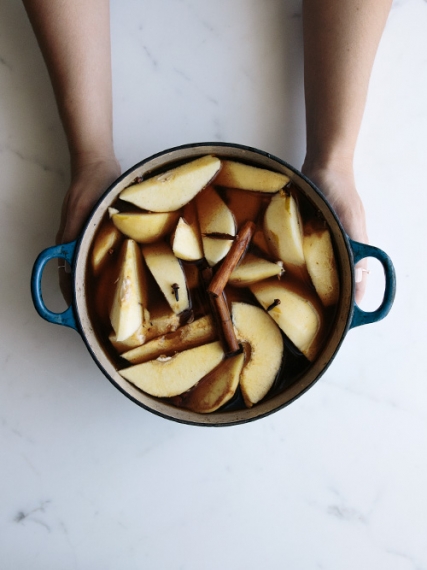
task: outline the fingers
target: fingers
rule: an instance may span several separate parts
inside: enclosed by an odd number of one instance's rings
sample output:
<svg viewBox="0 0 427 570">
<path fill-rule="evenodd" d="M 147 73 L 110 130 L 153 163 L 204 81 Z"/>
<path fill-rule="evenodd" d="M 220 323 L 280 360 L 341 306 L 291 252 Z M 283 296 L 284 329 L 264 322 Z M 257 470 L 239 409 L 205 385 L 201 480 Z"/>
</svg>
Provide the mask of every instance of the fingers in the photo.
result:
<svg viewBox="0 0 427 570">
<path fill-rule="evenodd" d="M 367 265 L 367 260 L 365 259 L 359 262 L 355 267 L 355 300 L 357 304 L 360 304 L 365 294 L 366 289 L 368 281 L 369 271 Z"/>
<path fill-rule="evenodd" d="M 58 273 L 60 289 L 65 301 L 69 306 L 72 302 L 73 297 L 72 290 L 72 282 L 71 271 L 69 267 L 67 268 L 59 263 L 58 266 Z"/>
</svg>

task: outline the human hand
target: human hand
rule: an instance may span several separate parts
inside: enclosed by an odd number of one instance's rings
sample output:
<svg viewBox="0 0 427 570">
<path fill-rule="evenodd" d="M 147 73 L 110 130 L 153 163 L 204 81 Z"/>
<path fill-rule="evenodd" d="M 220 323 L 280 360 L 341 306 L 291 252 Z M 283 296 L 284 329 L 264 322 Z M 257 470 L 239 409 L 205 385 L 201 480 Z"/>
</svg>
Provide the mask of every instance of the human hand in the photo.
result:
<svg viewBox="0 0 427 570">
<path fill-rule="evenodd" d="M 56 237 L 56 244 L 67 243 L 76 240 L 93 207 L 101 195 L 120 174 L 120 166 L 113 155 L 112 157 L 93 157 L 76 160 L 72 170 L 71 183 L 63 201 L 60 225 Z M 67 303 L 71 303 L 72 293 L 69 269 L 62 264 L 59 268 L 59 280 L 62 293 Z"/>
<path fill-rule="evenodd" d="M 363 243 L 368 243 L 368 238 L 366 226 L 366 220 L 364 207 L 355 185 L 354 176 L 352 169 L 340 166 L 333 168 L 320 168 L 312 169 L 304 165 L 301 170 L 307 177 L 315 183 L 325 196 L 337 215 L 345 231 L 351 239 Z M 365 258 L 356 265 L 356 279 L 355 300 L 359 304 L 364 295 L 367 282 L 367 262 Z"/>
</svg>

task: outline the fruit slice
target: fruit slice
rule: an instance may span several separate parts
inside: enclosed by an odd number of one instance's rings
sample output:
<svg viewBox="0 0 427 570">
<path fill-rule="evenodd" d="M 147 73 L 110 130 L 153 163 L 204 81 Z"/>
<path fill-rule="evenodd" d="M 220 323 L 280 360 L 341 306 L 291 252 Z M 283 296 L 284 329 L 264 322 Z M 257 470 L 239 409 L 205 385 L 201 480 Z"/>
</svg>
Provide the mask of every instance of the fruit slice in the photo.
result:
<svg viewBox="0 0 427 570">
<path fill-rule="evenodd" d="M 226 189 L 225 198 L 227 205 L 232 212 L 235 218 L 238 230 L 247 220 L 255 221 L 261 208 L 263 197 L 261 194 L 235 189 Z"/>
<path fill-rule="evenodd" d="M 274 257 L 283 261 L 287 270 L 295 272 L 299 272 L 305 268 L 305 262 L 303 250 L 303 236 L 300 215 L 296 201 L 292 195 L 286 192 L 280 192 L 274 196 L 266 210 L 264 218 L 264 233 L 268 243 L 270 250 Z"/>
<path fill-rule="evenodd" d="M 134 204 L 140 208 L 154 212 L 168 212 L 178 210 L 187 203 L 211 181 L 220 169 L 221 163 L 219 159 L 209 155 L 193 160 L 175 168 L 142 181 L 123 190 L 120 195 L 121 199 Z"/>
<path fill-rule="evenodd" d="M 196 197 L 196 204 L 205 257 L 210 266 L 213 266 L 226 256 L 233 242 L 233 239 L 225 239 L 229 236 L 235 236 L 236 232 L 236 226 L 233 214 L 218 194 L 212 187 L 208 187 Z"/>
<path fill-rule="evenodd" d="M 158 337 L 121 355 L 122 357 L 134 364 L 145 362 L 156 359 L 160 356 L 169 356 L 175 353 L 190 349 L 216 340 L 218 335 L 211 316 L 208 315 L 201 318 L 179 328 L 175 331 Z"/>
<path fill-rule="evenodd" d="M 245 287 L 253 283 L 275 276 L 280 276 L 283 272 L 283 266 L 281 262 L 275 263 L 266 260 L 249 253 L 247 253 L 241 262 L 233 271 L 228 281 L 228 283 L 236 287 Z"/>
<path fill-rule="evenodd" d="M 180 259 L 187 261 L 196 261 L 202 259 L 204 255 L 202 247 L 197 235 L 194 230 L 194 229 L 185 219 L 181 217 L 178 222 L 172 241 L 172 249 L 175 256 Z"/>
<path fill-rule="evenodd" d="M 178 353 L 171 357 L 166 357 L 136 365 L 119 371 L 123 377 L 148 394 L 158 397 L 171 397 L 179 395 L 193 387 L 196 383 L 220 363 L 224 356 L 220 342 L 215 342 L 207 344 Z"/>
<path fill-rule="evenodd" d="M 227 187 L 269 193 L 273 193 L 283 188 L 290 180 L 288 176 L 270 170 L 252 166 L 234 161 L 226 160 L 222 160 L 222 168 L 215 180 L 215 184 Z"/>
<path fill-rule="evenodd" d="M 155 307 L 150 312 L 150 317 L 146 334 L 146 341 L 151 340 L 161 335 L 175 331 L 180 325 L 180 317 L 171 310 L 169 305 L 165 306 Z"/>
<path fill-rule="evenodd" d="M 176 331 L 180 324 L 178 315 L 172 312 L 168 304 L 167 311 L 162 310 L 160 311 L 155 307 L 151 313 L 144 312 L 145 318 L 144 325 L 135 332 L 131 336 L 120 341 L 117 340 L 114 330 L 108 337 L 111 343 L 120 354 L 131 350 L 161 335 Z"/>
<path fill-rule="evenodd" d="M 321 333 L 321 328 L 323 321 L 320 302 L 314 297 L 316 296 L 286 273 L 281 280 L 271 279 L 250 285 L 250 289 L 262 306 L 276 322 L 293 344 L 305 355 L 308 360 L 313 361 L 317 354 L 320 347 Z M 281 303 L 272 307 L 277 300 Z"/>
<path fill-rule="evenodd" d="M 127 236 L 139 243 L 152 243 L 160 239 L 165 235 L 172 231 L 179 217 L 179 212 L 153 213 L 133 213 L 117 213 L 112 215 L 112 221 L 118 230 Z"/>
<path fill-rule="evenodd" d="M 215 368 L 203 378 L 199 382 L 199 383 L 186 394 L 182 398 L 178 396 L 176 404 L 198 413 L 210 413 L 216 411 L 233 397 L 237 389 L 241 372 L 244 364 L 244 354 L 242 353 L 225 359 Z"/>
<path fill-rule="evenodd" d="M 140 326 L 131 336 L 118 342 L 114 331 L 109 335 L 109 339 L 112 344 L 116 350 L 120 353 L 124 352 L 141 345 L 146 341 L 146 326 Z"/>
<path fill-rule="evenodd" d="M 311 226 L 307 225 L 304 229 L 305 234 L 303 240 L 303 246 L 307 269 L 313 284 L 324 306 L 330 306 L 336 304 L 339 298 L 340 288 L 338 273 L 330 233 L 327 228 L 321 228 L 315 229 Z"/>
<path fill-rule="evenodd" d="M 107 259 L 116 249 L 120 244 L 122 237 L 120 233 L 114 225 L 109 221 L 107 221 L 98 233 L 95 239 L 91 259 L 92 265 L 95 275 L 99 274 L 99 273 Z"/>
<path fill-rule="evenodd" d="M 110 319 L 118 342 L 128 338 L 141 327 L 145 327 L 146 323 L 144 310 L 147 305 L 147 289 L 145 271 L 143 266 L 140 252 L 138 246 L 134 240 L 127 239 L 123 244 L 121 254 L 122 258 L 120 267 L 120 271 L 110 314 Z"/>
<path fill-rule="evenodd" d="M 160 336 L 177 330 L 180 325 L 180 320 L 179 316 L 172 312 L 168 304 L 167 310 L 154 308 L 151 313 L 144 312 L 145 318 L 144 325 L 137 330 L 133 335 L 118 342 L 114 331 L 109 335 L 109 339 L 116 350 L 120 353 L 126 352 L 138 347 L 151 340 Z"/>
<path fill-rule="evenodd" d="M 240 377 L 240 384 L 244 400 L 247 407 L 251 407 L 265 397 L 273 384 L 281 365 L 284 347 L 282 336 L 278 327 L 267 313 L 261 308 L 245 303 L 232 303 L 232 318 L 238 339 L 243 343 L 245 349 L 246 361 Z"/>
<path fill-rule="evenodd" d="M 119 213 L 119 210 L 117 208 L 113 207 L 108 207 L 108 214 L 110 218 L 115 214 Z"/>
<path fill-rule="evenodd" d="M 142 253 L 149 269 L 160 288 L 164 296 L 174 313 L 178 314 L 190 308 L 190 304 L 187 286 L 185 276 L 179 260 L 175 257 L 171 248 L 168 244 L 161 242 L 142 246 Z"/>
</svg>

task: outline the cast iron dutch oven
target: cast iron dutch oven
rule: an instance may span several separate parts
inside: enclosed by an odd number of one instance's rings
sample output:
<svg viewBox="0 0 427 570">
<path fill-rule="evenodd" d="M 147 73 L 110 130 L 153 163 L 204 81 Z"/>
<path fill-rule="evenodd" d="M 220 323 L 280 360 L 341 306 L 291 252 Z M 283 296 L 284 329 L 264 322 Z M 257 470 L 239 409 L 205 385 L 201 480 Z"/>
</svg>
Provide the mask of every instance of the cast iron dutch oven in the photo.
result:
<svg viewBox="0 0 427 570">
<path fill-rule="evenodd" d="M 336 215 L 325 198 L 312 182 L 289 164 L 265 152 L 241 145 L 222 143 L 199 143 L 173 148 L 157 154 L 138 163 L 116 180 L 100 199 L 77 241 L 48 248 L 39 255 L 34 265 L 31 284 L 33 301 L 38 314 L 47 321 L 73 328 L 81 335 L 89 351 L 99 368 L 115 387 L 137 404 L 150 411 L 163 417 L 187 424 L 224 426 L 243 423 L 263 417 L 288 405 L 312 386 L 321 377 L 333 360 L 349 329 L 381 320 L 389 313 L 394 299 L 396 283 L 393 265 L 386 253 L 375 247 L 353 241 L 345 233 Z M 97 229 L 107 210 L 122 191 L 138 176 L 146 177 L 150 174 L 167 169 L 176 163 L 212 153 L 221 158 L 234 159 L 286 174 L 293 180 L 306 197 L 322 214 L 330 228 L 340 275 L 341 293 L 333 327 L 318 357 L 290 384 L 284 382 L 271 396 L 249 409 L 236 409 L 232 406 L 210 414 L 200 414 L 169 405 L 142 392 L 120 376 L 98 339 L 89 316 L 88 302 L 85 284 L 86 268 L 91 245 Z M 41 287 L 42 276 L 46 263 L 55 258 L 62 258 L 70 264 L 74 298 L 72 304 L 62 313 L 54 313 L 47 308 L 43 301 Z M 355 263 L 366 257 L 374 257 L 382 264 L 385 275 L 385 288 L 383 300 L 378 309 L 372 312 L 366 312 L 360 309 L 354 301 L 355 281 Z"/>
</svg>

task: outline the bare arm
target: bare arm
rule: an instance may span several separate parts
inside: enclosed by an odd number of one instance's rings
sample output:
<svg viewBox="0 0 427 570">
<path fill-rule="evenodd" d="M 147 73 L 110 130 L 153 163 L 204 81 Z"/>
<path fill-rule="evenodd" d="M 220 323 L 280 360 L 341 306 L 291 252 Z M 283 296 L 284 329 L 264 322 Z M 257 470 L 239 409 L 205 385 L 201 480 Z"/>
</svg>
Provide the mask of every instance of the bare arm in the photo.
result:
<svg viewBox="0 0 427 570">
<path fill-rule="evenodd" d="M 393 0 L 303 0 L 305 87 L 307 134 L 307 151 L 302 171 L 319 186 L 334 207 L 345 229 L 351 238 L 363 242 L 368 242 L 364 209 L 354 183 L 353 159 L 365 105 L 370 76 L 378 46 Z M 357 285 L 356 299 L 361 300 L 365 286 L 365 279 Z"/>
<path fill-rule="evenodd" d="M 24 4 L 35 32 L 48 68 L 69 147 L 71 162 L 71 184 L 64 201 L 61 224 L 57 236 L 57 242 L 67 242 L 76 238 L 90 210 L 99 196 L 119 174 L 119 167 L 114 154 L 112 134 L 112 104 L 109 5 L 109 0 L 24 0 Z"/>
</svg>

